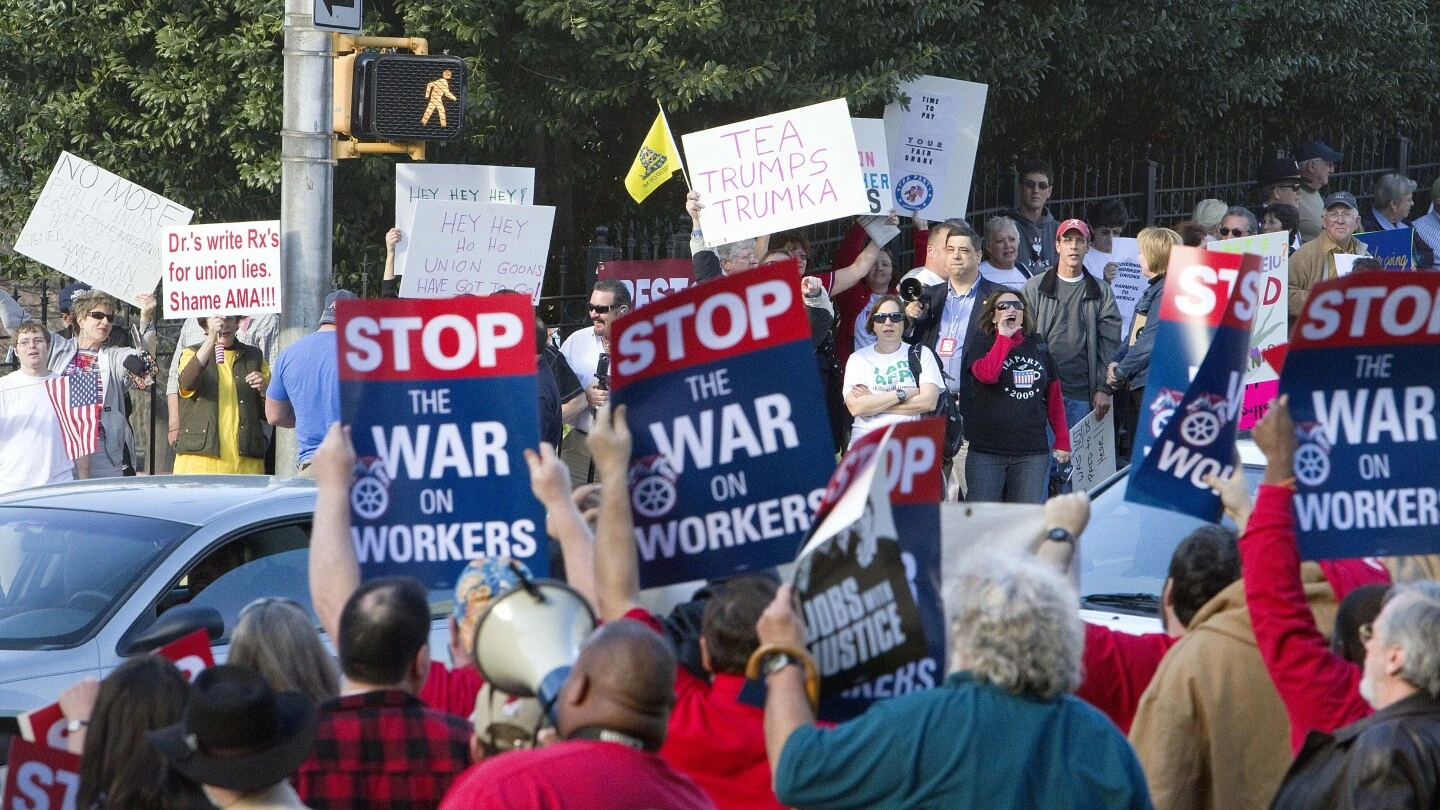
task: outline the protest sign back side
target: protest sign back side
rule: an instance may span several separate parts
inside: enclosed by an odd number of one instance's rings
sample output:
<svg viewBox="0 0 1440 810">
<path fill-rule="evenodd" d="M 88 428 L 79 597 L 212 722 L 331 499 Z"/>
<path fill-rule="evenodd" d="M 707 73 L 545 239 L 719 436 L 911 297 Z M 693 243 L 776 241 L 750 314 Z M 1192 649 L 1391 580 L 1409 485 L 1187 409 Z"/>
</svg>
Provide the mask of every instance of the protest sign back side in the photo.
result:
<svg viewBox="0 0 1440 810">
<path fill-rule="evenodd" d="M 626 405 L 634 442 L 629 476 L 643 588 L 761 569 L 789 561 L 811 525 L 833 466 L 834 451 L 794 263 L 784 262 L 677 292 L 621 318 L 612 326 L 612 401 Z"/>
<path fill-rule="evenodd" d="M 887 137 L 891 150 L 890 168 L 893 180 L 895 206 L 902 211 L 918 212 L 920 216 L 932 220 L 964 217 L 967 213 L 970 188 L 988 91 L 987 85 L 934 76 L 923 76 L 913 81 L 900 83 L 899 91 L 910 99 L 908 109 L 895 102 L 887 106 L 884 113 Z"/>
<path fill-rule="evenodd" d="M 537 577 L 548 572 L 543 509 L 531 492 L 523 449 L 539 446 L 534 318 L 530 303 L 522 296 L 503 295 L 432 300 L 361 300 L 341 302 L 337 314 L 342 420 L 351 427 L 358 461 L 351 492 L 352 538 L 365 577 L 393 574 L 414 575 L 432 589 L 449 589 L 468 560 L 480 557 L 510 557 L 525 563 Z"/>
<path fill-rule="evenodd" d="M 15 245 L 16 252 L 137 306 L 137 296 L 152 293 L 161 277 L 160 236 L 164 227 L 188 224 L 194 212 L 68 152 L 62 151 Z"/>
<path fill-rule="evenodd" d="M 462 164 L 398 163 L 396 167 L 395 211 L 395 228 L 409 229 L 414 213 L 415 203 L 420 200 L 455 202 L 485 202 L 518 205 L 534 204 L 535 172 L 534 168 Z M 402 276 L 406 271 L 411 240 L 407 232 L 395 248 L 395 273 Z"/>
</svg>

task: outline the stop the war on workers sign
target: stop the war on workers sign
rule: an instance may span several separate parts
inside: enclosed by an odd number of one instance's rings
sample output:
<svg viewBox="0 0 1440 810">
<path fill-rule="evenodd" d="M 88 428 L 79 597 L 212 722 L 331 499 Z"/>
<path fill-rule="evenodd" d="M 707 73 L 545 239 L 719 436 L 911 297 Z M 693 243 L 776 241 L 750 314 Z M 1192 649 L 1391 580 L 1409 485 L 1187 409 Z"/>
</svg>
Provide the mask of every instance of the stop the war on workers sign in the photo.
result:
<svg viewBox="0 0 1440 810">
<path fill-rule="evenodd" d="M 272 313 L 281 312 L 280 256 L 280 223 L 276 221 L 170 226 L 162 232 L 163 306 L 165 318 Z"/>
<path fill-rule="evenodd" d="M 1280 391 L 1287 395 L 1299 443 L 1295 456 L 1293 502 L 1299 548 L 1306 559 L 1417 555 L 1440 552 L 1440 440 L 1437 436 L 1436 393 L 1440 375 L 1440 275 L 1432 273 L 1357 273 L 1323 282 L 1312 289 L 1295 327 L 1280 378 Z"/>
<path fill-rule="evenodd" d="M 1237 426 L 1242 403 L 1252 324 L 1262 305 L 1265 277 L 1261 256 L 1242 255 L 1241 266 L 1229 297 L 1212 310 L 1220 316 L 1206 355 L 1148 453 L 1134 465 L 1124 499 L 1186 514 L 1211 522 L 1218 521 L 1223 511 L 1219 496 L 1205 481 L 1207 474 L 1227 477 L 1233 472 Z M 1178 308 L 1197 303 L 1183 293 L 1169 301 Z M 1161 318 L 1168 317 L 1162 302 Z"/>
<path fill-rule="evenodd" d="M 539 577 L 548 571 L 542 506 L 532 496 L 523 450 L 539 446 L 534 315 L 528 299 L 518 295 L 441 299 L 360 300 L 341 302 L 337 314 L 342 421 L 351 427 L 358 462 L 351 490 L 352 539 L 365 578 L 400 573 L 420 578 L 430 588 L 451 588 L 469 558 L 508 557 L 522 561 Z"/>
<path fill-rule="evenodd" d="M 790 561 L 810 527 L 834 465 L 834 448 L 794 261 L 772 265 L 672 294 L 616 321 L 611 349 L 613 401 L 628 406 L 628 420 L 634 439 L 629 476 L 642 588 L 758 570 Z"/>
<path fill-rule="evenodd" d="M 682 136 L 691 178 L 703 204 L 701 223 L 706 246 L 712 246 L 871 211 L 856 156 L 856 144 L 846 101 L 838 99 Z"/>
</svg>

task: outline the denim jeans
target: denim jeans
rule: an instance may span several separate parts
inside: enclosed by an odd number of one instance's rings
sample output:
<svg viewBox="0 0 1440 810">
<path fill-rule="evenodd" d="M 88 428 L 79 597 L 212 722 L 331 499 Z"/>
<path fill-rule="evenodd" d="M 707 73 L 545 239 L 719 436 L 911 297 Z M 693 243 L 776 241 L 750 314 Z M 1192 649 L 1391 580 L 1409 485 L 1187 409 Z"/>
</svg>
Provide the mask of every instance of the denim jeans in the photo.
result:
<svg viewBox="0 0 1440 810">
<path fill-rule="evenodd" d="M 1044 503 L 1048 496 L 1048 453 L 1018 456 L 1002 456 L 971 450 L 967 459 L 968 502 Z"/>
<path fill-rule="evenodd" d="M 1089 414 L 1093 407 L 1091 401 L 1063 398 L 1067 428 L 1072 429 Z M 1061 465 L 1053 460 L 1052 455 L 1049 476 L 1065 482 L 1061 491 L 1067 493 L 1072 490 L 1068 479 L 1071 473 L 1071 467 L 1069 463 Z M 1047 432 L 1052 450 L 1055 445 L 1055 434 L 1047 428 Z"/>
</svg>

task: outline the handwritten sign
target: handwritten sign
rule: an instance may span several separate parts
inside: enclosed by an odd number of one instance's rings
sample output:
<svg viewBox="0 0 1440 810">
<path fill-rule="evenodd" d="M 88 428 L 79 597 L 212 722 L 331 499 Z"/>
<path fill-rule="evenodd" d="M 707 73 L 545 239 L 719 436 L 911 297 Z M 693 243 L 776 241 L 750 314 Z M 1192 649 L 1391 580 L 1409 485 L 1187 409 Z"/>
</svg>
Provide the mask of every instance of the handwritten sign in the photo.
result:
<svg viewBox="0 0 1440 810">
<path fill-rule="evenodd" d="M 1355 238 L 1364 245 L 1369 255 L 1379 260 L 1384 270 L 1397 271 L 1406 271 L 1415 269 L 1413 254 L 1413 245 L 1414 229 L 1410 227 L 1403 227 L 1389 230 L 1354 234 Z"/>
<path fill-rule="evenodd" d="M 694 186 L 706 206 L 700 215 L 706 246 L 714 246 L 870 211 L 856 155 L 854 132 L 844 98 L 682 136 Z"/>
<path fill-rule="evenodd" d="M 351 428 L 358 460 L 351 491 L 352 539 L 364 577 L 403 574 L 418 577 L 430 588 L 450 588 L 469 559 L 507 556 L 524 562 L 539 576 L 548 570 L 543 508 L 532 495 L 523 449 L 539 446 L 533 307 L 520 295 L 502 295 L 434 300 L 353 300 L 339 303 L 337 328 L 342 421 Z"/>
<path fill-rule="evenodd" d="M 637 309 L 667 295 L 688 288 L 693 280 L 693 265 L 690 259 L 658 259 L 654 260 L 627 260 L 602 262 L 596 267 L 597 280 L 617 280 L 622 282 L 631 293 L 633 308 Z"/>
<path fill-rule="evenodd" d="M 549 206 L 521 206 L 493 203 L 452 202 L 425 199 L 416 201 L 407 234 L 411 242 L 409 257 L 410 271 L 401 278 L 400 295 L 406 298 L 448 298 L 460 295 L 487 295 L 506 288 L 529 295 L 533 304 L 538 304 L 543 286 L 555 209 Z"/>
<path fill-rule="evenodd" d="M 277 313 L 281 311 L 280 258 L 280 223 L 275 221 L 167 227 L 162 233 L 163 295 L 164 316 L 170 318 Z"/>
<path fill-rule="evenodd" d="M 1295 454 L 1293 502 L 1299 547 L 1305 559 L 1322 559 L 1433 554 L 1440 549 L 1440 500 L 1435 461 L 1440 452 L 1436 421 L 1436 360 L 1440 355 L 1440 277 L 1433 273 L 1396 273 L 1374 272 L 1323 281 L 1312 290 L 1296 324 L 1281 374 L 1281 392 L 1287 394 L 1299 444 Z"/>
<path fill-rule="evenodd" d="M 855 137 L 862 179 L 869 205 L 869 214 L 885 215 L 894 207 L 889 166 L 890 155 L 886 139 L 884 120 L 853 118 L 851 122 Z"/>
<path fill-rule="evenodd" d="M 416 202 L 423 200 L 459 202 L 485 202 L 516 205 L 534 204 L 535 173 L 534 168 L 462 164 L 396 163 L 395 226 L 403 230 L 410 227 Z M 407 232 L 395 248 L 395 273 L 402 276 L 406 270 L 412 236 Z"/>
<path fill-rule="evenodd" d="M 1070 431 L 1072 471 L 1070 481 L 1075 492 L 1088 492 L 1116 471 L 1114 412 L 1112 408 L 1107 410 L 1104 418 L 1097 418 L 1094 409 Z"/>
<path fill-rule="evenodd" d="M 1112 292 L 1122 319 L 1122 339 L 1128 341 L 1131 334 L 1135 307 L 1149 283 L 1140 270 L 1138 241 L 1134 238 L 1114 237 L 1111 260 L 1118 268 L 1111 285 Z"/>
<path fill-rule="evenodd" d="M 964 217 L 967 211 L 970 187 L 988 90 L 986 85 L 933 76 L 923 76 L 914 81 L 900 83 L 899 91 L 910 100 L 907 108 L 896 102 L 887 106 L 884 115 L 888 143 L 891 147 L 890 167 L 893 179 L 894 201 L 899 210 L 918 212 L 920 216 L 932 220 Z"/>
<path fill-rule="evenodd" d="M 168 226 L 188 224 L 193 211 L 63 150 L 14 246 L 16 252 L 137 306 L 139 295 L 153 292 L 161 276 L 161 231 Z"/>
</svg>

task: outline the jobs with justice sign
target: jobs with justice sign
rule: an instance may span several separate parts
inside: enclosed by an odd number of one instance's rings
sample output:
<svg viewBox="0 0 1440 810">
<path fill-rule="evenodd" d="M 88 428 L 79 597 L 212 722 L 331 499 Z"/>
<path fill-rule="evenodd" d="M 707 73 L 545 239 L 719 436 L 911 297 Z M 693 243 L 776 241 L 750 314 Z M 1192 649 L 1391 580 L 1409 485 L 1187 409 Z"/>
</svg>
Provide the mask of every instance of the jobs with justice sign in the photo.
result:
<svg viewBox="0 0 1440 810">
<path fill-rule="evenodd" d="M 613 401 L 629 406 L 628 420 L 634 439 L 629 477 L 643 588 L 762 569 L 792 560 L 797 547 L 809 530 L 834 464 L 834 450 L 794 261 L 769 266 L 671 294 L 615 322 L 612 349 Z"/>
<path fill-rule="evenodd" d="M 1435 461 L 1440 452 L 1436 421 L 1436 367 L 1440 360 L 1440 276 L 1429 273 L 1364 273 L 1325 281 L 1313 289 L 1299 317 L 1281 373 L 1280 390 L 1287 395 L 1299 442 L 1294 467 L 1296 492 L 1293 497 L 1298 543 L 1304 559 L 1431 554 L 1440 551 L 1440 490 Z"/>
<path fill-rule="evenodd" d="M 534 315 L 528 299 L 514 295 L 427 300 L 358 300 L 339 303 L 337 328 L 343 422 L 351 427 L 358 462 L 351 492 L 352 538 L 364 577 L 407 573 L 433 588 L 451 588 L 467 561 L 479 557 L 510 557 L 524 562 L 538 576 L 547 573 L 543 508 L 532 496 L 523 450 L 539 446 Z"/>
</svg>

